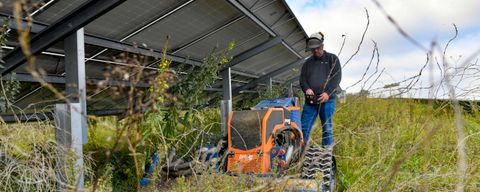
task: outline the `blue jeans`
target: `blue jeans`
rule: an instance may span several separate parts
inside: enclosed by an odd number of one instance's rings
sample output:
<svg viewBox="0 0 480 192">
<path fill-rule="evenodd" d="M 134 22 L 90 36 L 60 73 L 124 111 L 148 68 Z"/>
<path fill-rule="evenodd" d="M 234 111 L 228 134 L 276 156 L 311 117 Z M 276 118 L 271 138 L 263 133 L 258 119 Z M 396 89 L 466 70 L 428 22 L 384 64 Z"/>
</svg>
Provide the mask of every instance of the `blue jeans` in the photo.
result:
<svg viewBox="0 0 480 192">
<path fill-rule="evenodd" d="M 307 103 L 303 106 L 302 116 L 301 114 L 302 131 L 304 139 L 305 145 L 308 142 L 311 130 L 316 120 L 318 114 L 322 123 L 322 146 L 334 144 L 333 143 L 332 118 L 335 108 L 335 99 L 331 99 L 326 102 L 321 104 L 314 105 Z"/>
</svg>

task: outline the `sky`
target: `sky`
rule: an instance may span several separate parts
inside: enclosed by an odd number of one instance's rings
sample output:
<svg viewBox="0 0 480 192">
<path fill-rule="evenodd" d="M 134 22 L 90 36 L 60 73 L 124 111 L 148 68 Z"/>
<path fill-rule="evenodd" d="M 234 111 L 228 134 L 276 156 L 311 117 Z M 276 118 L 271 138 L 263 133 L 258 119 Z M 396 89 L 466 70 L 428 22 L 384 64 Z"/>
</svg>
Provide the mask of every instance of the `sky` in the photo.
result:
<svg viewBox="0 0 480 192">
<path fill-rule="evenodd" d="M 354 53 L 358 46 L 367 22 L 366 9 L 369 14 L 370 25 L 358 54 L 343 69 L 342 88 L 348 88 L 347 92 L 358 92 L 362 87 L 366 88 L 370 86 L 381 70 L 385 70 L 371 88 L 382 87 L 389 84 L 401 81 L 417 74 L 425 64 L 428 50 L 423 50 L 406 39 L 387 18 L 383 12 L 376 6 L 373 0 L 287 0 L 288 4 L 305 30 L 309 34 L 319 31 L 325 33 L 325 50 L 338 55 L 343 41 L 342 35 L 346 36 L 345 45 L 339 57 L 342 64 Z M 480 0 L 470 0 L 380 0 L 380 4 L 384 9 L 398 24 L 403 30 L 424 47 L 429 49 L 432 42 L 436 42 L 438 47 L 431 57 L 431 61 L 439 61 L 440 66 L 447 64 L 454 66 L 476 62 L 477 55 L 471 61 L 467 58 L 477 52 L 480 48 Z M 480 77 L 473 75 L 474 71 L 468 71 L 468 78 L 462 78 L 458 70 L 450 69 L 446 71 L 453 74 L 451 84 L 459 84 L 456 94 L 460 97 L 470 99 L 480 99 L 480 91 L 475 87 L 480 87 Z M 415 87 L 424 87 L 445 84 L 441 79 L 443 73 L 438 69 L 436 63 L 433 62 L 426 67 Z M 433 94 L 432 89 L 426 90 L 414 90 L 402 95 L 409 97 L 437 97 L 444 98 L 448 97 L 446 90 L 447 86 L 440 86 L 439 94 Z M 349 87 L 361 79 L 369 63 L 374 47 L 373 41 L 377 42 L 379 57 L 378 73 L 375 73 L 376 56 L 363 81 L 354 87 Z M 458 36 L 450 45 L 445 55 L 447 62 L 442 62 L 443 54 L 440 54 L 449 40 L 455 35 L 454 24 L 458 27 Z M 363 82 L 373 73 L 373 77 L 365 83 Z M 472 68 L 480 69 L 476 64 Z"/>
</svg>

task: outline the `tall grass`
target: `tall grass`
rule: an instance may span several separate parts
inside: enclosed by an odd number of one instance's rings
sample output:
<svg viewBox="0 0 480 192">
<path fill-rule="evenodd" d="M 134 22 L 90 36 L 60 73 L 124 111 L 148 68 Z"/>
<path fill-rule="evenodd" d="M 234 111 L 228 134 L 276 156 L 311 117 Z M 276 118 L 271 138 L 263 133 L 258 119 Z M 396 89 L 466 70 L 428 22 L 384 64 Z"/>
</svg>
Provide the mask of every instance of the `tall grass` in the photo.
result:
<svg viewBox="0 0 480 192">
<path fill-rule="evenodd" d="M 59 146 L 55 143 L 54 129 L 50 122 L 37 122 L 35 123 L 25 123 L 8 125 L 4 124 L 0 124 L 0 191 L 55 191 L 62 189 L 73 190 L 77 179 L 74 173 L 74 164 L 76 157 L 73 151 Z M 91 174 L 91 160 L 89 155 L 85 155 L 85 173 Z M 61 168 L 57 164 L 61 158 L 65 163 Z M 61 180 L 63 183 L 57 182 Z"/>
<path fill-rule="evenodd" d="M 337 103 L 337 109 L 334 116 L 335 153 L 337 157 L 338 169 L 338 191 L 454 191 L 456 182 L 456 141 L 453 110 L 448 104 L 433 105 L 412 100 L 396 99 L 375 99 L 363 97 L 349 97 L 346 103 Z M 128 191 L 135 187 L 135 170 L 127 144 L 120 144 L 120 150 L 113 152 L 111 162 L 102 165 L 102 160 L 117 138 L 115 128 L 120 121 L 113 118 L 95 118 L 95 121 L 90 121 L 89 142 L 85 147 L 85 153 L 97 162 L 94 166 L 103 166 L 105 172 L 99 180 L 98 191 Z M 252 190 L 283 191 L 282 182 L 271 179 L 261 179 L 249 176 L 232 177 L 211 172 L 168 181 L 160 179 L 146 189 L 164 191 L 239 191 Z M 29 173 L 40 173 L 44 171 L 31 162 L 38 160 L 27 158 L 31 154 L 41 154 L 34 151 L 34 146 L 46 145 L 54 140 L 53 127 L 47 123 L 27 123 L 29 124 L 2 125 L 0 130 L 2 134 L 2 149 L 6 150 L 6 145 L 15 147 L 8 149 L 18 160 Z M 475 109 L 469 113 L 464 112 L 465 129 L 467 137 L 466 142 L 469 167 L 466 177 L 466 191 L 478 191 L 480 176 L 478 161 L 480 157 L 480 113 Z M 219 116 L 217 108 L 198 114 L 204 114 L 201 118 L 203 126 L 220 121 L 212 116 Z M 321 142 L 321 128 L 318 119 L 312 134 L 312 141 Z M 154 126 L 162 120 L 148 119 L 149 126 Z M 32 183 L 27 189 L 43 189 Z M 50 182 L 44 189 L 54 186 L 55 182 Z M 8 190 L 6 183 L 2 183 L 3 191 Z M 91 181 L 93 175 L 87 175 L 87 180 Z M 87 190 L 91 188 L 91 182 L 87 182 Z M 140 163 L 148 157 L 142 157 Z M 157 178 L 161 176 L 157 170 Z M 0 182 L 8 181 L 3 178 Z"/>
<path fill-rule="evenodd" d="M 457 177 L 457 159 L 456 153 L 457 145 L 454 125 L 455 121 L 453 109 L 449 103 L 427 103 L 413 100 L 399 99 L 375 99 L 364 97 L 349 97 L 346 103 L 337 103 L 337 109 L 334 116 L 334 132 L 336 145 L 334 151 L 337 158 L 338 174 L 338 191 L 454 191 Z M 234 177 L 218 174 L 204 174 L 186 178 L 179 178 L 166 189 L 174 191 L 283 191 L 286 185 L 280 180 L 259 178 L 246 176 Z M 465 130 L 468 136 L 466 141 L 467 147 L 469 168 L 467 176 L 465 191 L 480 191 L 480 175 L 478 161 L 480 157 L 480 114 L 477 109 L 464 114 Z M 312 133 L 312 141 L 321 143 L 321 132 L 320 121 L 317 120 Z M 290 177 L 297 177 L 293 173 Z"/>
<path fill-rule="evenodd" d="M 337 156 L 339 173 L 339 189 L 350 191 L 376 191 L 380 190 L 391 191 L 451 191 L 455 189 L 455 182 L 457 178 L 456 155 L 457 144 L 454 113 L 451 107 L 443 105 L 433 106 L 411 100 L 383 99 L 360 98 L 349 98 L 346 104 L 339 104 L 334 119 L 334 133 L 337 144 L 335 150 Z M 466 132 L 469 136 L 466 141 L 468 156 L 468 162 L 471 166 L 467 173 L 466 191 L 476 191 L 480 189 L 478 166 L 478 158 L 480 158 L 480 114 L 475 111 L 471 113 L 465 113 L 464 119 Z M 321 132 L 318 123 L 313 135 L 314 140 L 319 140 Z"/>
</svg>

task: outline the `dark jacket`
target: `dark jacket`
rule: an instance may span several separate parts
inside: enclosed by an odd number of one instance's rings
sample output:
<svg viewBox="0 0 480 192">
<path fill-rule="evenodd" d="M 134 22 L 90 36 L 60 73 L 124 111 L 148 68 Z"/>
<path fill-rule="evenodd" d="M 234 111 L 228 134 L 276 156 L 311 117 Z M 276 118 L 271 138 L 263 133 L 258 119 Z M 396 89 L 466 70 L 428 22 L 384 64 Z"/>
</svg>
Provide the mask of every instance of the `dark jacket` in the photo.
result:
<svg viewBox="0 0 480 192">
<path fill-rule="evenodd" d="M 331 53 L 325 51 L 322 57 L 318 58 L 314 56 L 312 56 L 306 60 L 302 67 L 300 78 L 300 85 L 304 93 L 305 93 L 307 89 L 311 88 L 316 96 L 324 92 L 330 95 L 330 98 L 334 98 L 336 95 L 336 90 L 338 90 L 342 75 L 340 62 L 337 56 Z"/>
</svg>

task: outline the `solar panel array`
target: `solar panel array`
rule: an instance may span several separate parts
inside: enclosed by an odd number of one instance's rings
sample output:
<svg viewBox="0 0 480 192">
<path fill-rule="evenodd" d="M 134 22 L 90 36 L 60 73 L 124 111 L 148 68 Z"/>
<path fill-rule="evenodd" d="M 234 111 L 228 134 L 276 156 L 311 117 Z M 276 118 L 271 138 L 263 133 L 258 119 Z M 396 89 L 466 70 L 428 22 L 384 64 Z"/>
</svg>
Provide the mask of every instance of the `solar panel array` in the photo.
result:
<svg viewBox="0 0 480 192">
<path fill-rule="evenodd" d="M 271 31 L 283 41 L 252 55 L 232 67 L 232 82 L 233 88 L 242 86 L 271 73 L 283 69 L 273 77 L 274 82 L 280 83 L 287 81 L 299 75 L 298 66 L 282 71 L 286 66 L 307 56 L 305 50 L 305 39 L 307 35 L 284 0 L 161 0 L 128 0 L 84 26 L 85 34 L 85 48 L 87 84 L 90 88 L 87 93 L 88 99 L 87 103 L 89 112 L 103 114 L 114 113 L 123 109 L 126 102 L 123 97 L 112 97 L 112 91 L 108 89 L 100 92 L 95 87 L 95 83 L 106 78 L 104 73 L 119 65 L 129 65 L 123 62 L 112 62 L 112 59 L 127 51 L 150 50 L 157 53 L 147 55 L 148 61 L 153 62 L 159 58 L 153 57 L 161 52 L 166 37 L 169 36 L 168 51 L 169 55 L 181 58 L 188 58 L 190 64 L 201 64 L 202 58 L 206 56 L 214 46 L 218 46 L 218 50 L 226 49 L 231 41 L 235 41 L 235 48 L 231 55 L 239 56 L 273 39 Z M 34 113 L 45 109 L 49 109 L 56 100 L 53 94 L 32 79 L 22 66 L 14 70 L 17 75 L 17 79 L 22 82 L 21 90 L 13 104 L 19 109 L 26 113 Z M 89 0 L 39 0 L 32 3 L 40 3 L 35 10 L 31 10 L 33 20 L 32 35 L 53 24 L 63 17 L 73 12 Z M 64 53 L 63 42 L 59 42 L 37 56 L 36 66 L 44 70 L 48 80 L 61 90 L 64 89 Z M 14 0 L 6 0 L 0 10 L 0 14 L 4 17 L 13 17 Z M 12 29 L 7 46 L 3 47 L 3 51 L 7 53 L 18 44 L 16 32 Z M 221 90 L 221 79 L 208 90 Z M 250 15 L 241 10 L 232 2 L 236 2 L 245 8 Z M 259 88 L 253 85 L 252 89 Z M 177 66 L 178 62 L 171 66 Z"/>
</svg>

